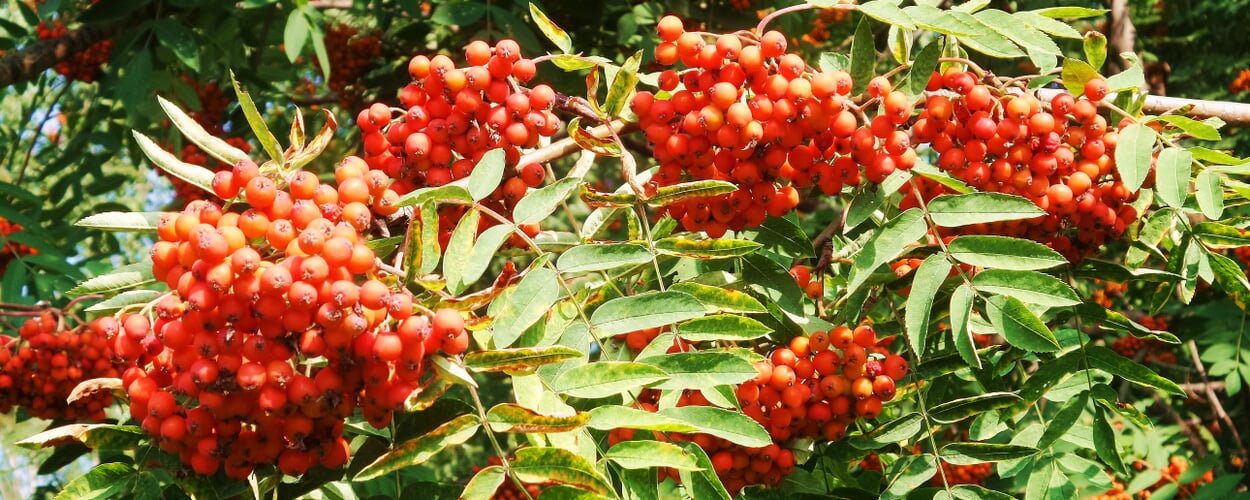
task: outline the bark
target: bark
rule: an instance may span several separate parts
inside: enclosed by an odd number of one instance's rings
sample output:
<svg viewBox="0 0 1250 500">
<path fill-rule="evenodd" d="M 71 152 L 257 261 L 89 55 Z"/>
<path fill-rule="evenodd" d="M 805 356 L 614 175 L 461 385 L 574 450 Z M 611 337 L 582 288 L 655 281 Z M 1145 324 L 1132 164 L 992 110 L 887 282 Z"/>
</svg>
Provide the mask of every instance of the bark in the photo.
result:
<svg viewBox="0 0 1250 500">
<path fill-rule="evenodd" d="M 1136 29 L 1130 18 L 1128 0 L 1110 0 L 1110 15 L 1107 25 L 1108 51 L 1107 63 L 1110 73 L 1118 73 L 1130 68 L 1131 64 L 1120 55 L 1125 52 L 1135 52 Z"/>
<path fill-rule="evenodd" d="M 16 83 L 32 80 L 45 71 L 75 54 L 85 50 L 96 43 L 114 36 L 125 28 L 134 26 L 137 18 L 148 14 L 145 9 L 130 17 L 102 25 L 88 25 L 72 31 L 59 38 L 39 40 L 19 50 L 8 54 L 0 59 L 0 87 L 7 87 Z"/>
</svg>

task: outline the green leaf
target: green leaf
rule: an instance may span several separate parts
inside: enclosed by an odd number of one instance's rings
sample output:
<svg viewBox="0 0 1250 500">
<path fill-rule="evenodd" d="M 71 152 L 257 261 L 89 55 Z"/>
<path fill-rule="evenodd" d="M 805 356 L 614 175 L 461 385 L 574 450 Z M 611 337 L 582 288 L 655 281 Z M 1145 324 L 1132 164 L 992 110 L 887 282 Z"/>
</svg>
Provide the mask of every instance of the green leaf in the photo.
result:
<svg viewBox="0 0 1250 500">
<path fill-rule="evenodd" d="M 367 481 L 413 465 L 423 464 L 435 455 L 448 447 L 458 446 L 469 440 L 480 428 L 481 422 L 476 415 L 461 415 L 416 438 L 400 444 L 378 458 L 355 475 L 352 481 Z"/>
<path fill-rule="evenodd" d="M 647 200 L 647 203 L 653 206 L 662 206 L 693 198 L 707 197 L 730 193 L 737 190 L 737 185 L 726 181 L 716 180 L 698 180 L 659 188 L 656 195 Z"/>
<path fill-rule="evenodd" d="M 291 10 L 284 28 L 283 39 L 283 44 L 288 61 L 294 63 L 303 51 L 303 47 L 309 37 L 309 24 L 307 19 L 299 9 Z"/>
<path fill-rule="evenodd" d="M 1075 290 L 1061 280 L 1049 275 L 1032 271 L 1020 271 L 1000 269 L 988 269 L 974 276 L 972 284 L 978 291 L 1013 297 L 1025 302 L 1052 307 L 1063 307 L 1079 305 L 1081 301 Z"/>
<path fill-rule="evenodd" d="M 1008 392 L 990 392 L 946 402 L 933 407 L 929 410 L 929 418 L 936 422 L 948 424 L 960 421 L 982 413 L 995 410 L 1013 405 L 1022 400 L 1019 395 Z"/>
<path fill-rule="evenodd" d="M 1064 87 L 1074 96 L 1083 96 L 1085 83 L 1093 79 L 1101 77 L 1098 73 L 1096 68 L 1085 62 L 1077 59 L 1065 58 L 1063 61 L 1063 66 L 1061 74 Z"/>
<path fill-rule="evenodd" d="M 728 352 L 704 351 L 700 352 L 676 352 L 638 360 L 656 367 L 668 375 L 669 379 L 654 386 L 659 389 L 683 390 L 688 389 L 708 389 L 722 385 L 735 385 L 754 378 L 758 372 L 751 363 L 736 355 Z"/>
<path fill-rule="evenodd" d="M 193 71 L 198 72 L 200 68 L 199 53 L 199 44 L 194 33 L 172 17 L 156 21 L 154 28 L 155 33 L 160 43 L 172 51 L 179 60 Z"/>
<path fill-rule="evenodd" d="M 276 138 L 270 130 L 266 122 L 259 112 L 249 93 L 243 90 L 232 70 L 231 77 L 233 87 L 241 108 L 250 127 L 271 160 L 279 164 L 283 164 L 283 156 Z"/>
<path fill-rule="evenodd" d="M 918 360 L 924 352 L 925 342 L 933 303 L 939 289 L 952 269 L 951 265 L 941 254 L 934 254 L 925 259 L 917 269 L 913 279 L 911 291 L 907 298 L 904 311 L 905 329 L 910 347 Z"/>
<path fill-rule="evenodd" d="M 650 263 L 654 257 L 648 249 L 642 245 L 629 243 L 612 243 L 608 244 L 586 244 L 574 246 L 560 256 L 557 262 L 557 268 L 563 273 L 582 273 L 606 270 L 621 267 L 642 265 Z"/>
<path fill-rule="evenodd" d="M 1072 374 L 1082 369 L 1082 363 L 1083 357 L 1080 351 L 1071 351 L 1059 357 L 1040 364 L 1038 368 L 1025 382 L 1018 393 L 1023 400 L 1030 403 L 1039 399 L 1052 388 Z"/>
<path fill-rule="evenodd" d="M 750 448 L 761 447 L 773 443 L 768 433 L 759 423 L 742 413 L 710 406 L 686 406 L 661 409 L 658 414 L 687 423 L 699 428 L 699 432 L 722 438 L 734 443 Z"/>
<path fill-rule="evenodd" d="M 518 405 L 509 403 L 502 403 L 492 407 L 487 413 L 486 420 L 492 432 L 531 433 L 549 433 L 570 432 L 581 428 L 590 420 L 590 413 L 579 413 L 567 416 L 558 416 L 544 415 Z"/>
<path fill-rule="evenodd" d="M 206 153 L 228 165 L 232 165 L 244 159 L 248 158 L 247 153 L 237 148 L 207 131 L 197 122 L 183 111 L 176 105 L 162 97 L 157 96 L 158 101 L 165 113 L 184 136 Z"/>
<path fill-rule="evenodd" d="M 1016 497 L 978 485 L 968 484 L 959 484 L 951 487 L 951 494 L 953 498 L 961 500 L 1012 500 Z"/>
<path fill-rule="evenodd" d="M 1045 430 L 1037 445 L 1038 449 L 1047 449 L 1056 441 L 1065 434 L 1082 415 L 1088 402 L 1088 395 L 1085 391 L 1078 397 L 1074 397 L 1065 402 L 1055 414 L 1047 420 Z"/>
<path fill-rule="evenodd" d="M 1093 430 L 1093 438 L 1095 451 L 1099 458 L 1114 470 L 1122 474 L 1127 473 L 1127 469 L 1120 456 L 1120 451 L 1116 442 L 1116 432 L 1102 407 L 1095 406 L 1095 416 Z"/>
<path fill-rule="evenodd" d="M 863 92 L 872 76 L 876 60 L 875 43 L 870 23 L 869 16 L 863 16 L 858 24 L 851 44 L 851 60 L 850 71 L 854 84 L 852 93 L 857 94 Z"/>
<path fill-rule="evenodd" d="M 943 40 L 939 38 L 923 47 L 916 55 L 907 74 L 906 80 L 900 87 L 910 96 L 922 96 L 932 74 L 937 68 Z"/>
<path fill-rule="evenodd" d="M 957 442 L 948 444 L 942 447 L 940 454 L 943 460 L 955 465 L 970 465 L 987 462 L 997 462 L 1024 458 L 1038 453 L 1038 449 L 1032 447 L 1009 444 L 982 443 L 976 442 Z"/>
<path fill-rule="evenodd" d="M 1215 252 L 1206 252 L 1208 260 L 1216 282 L 1220 285 L 1237 306 L 1244 311 L 1250 311 L 1250 284 L 1244 271 L 1237 262 L 1230 258 Z"/>
<path fill-rule="evenodd" d="M 895 3 L 879 0 L 873 0 L 859 5 L 857 9 L 865 15 L 881 22 L 907 30 L 916 30 L 914 22 L 903 9 L 899 8 Z"/>
<path fill-rule="evenodd" d="M 613 299 L 599 306 L 591 315 L 591 323 L 600 335 L 613 335 L 662 326 L 699 317 L 704 315 L 703 305 L 694 297 L 678 292 L 655 292 Z"/>
<path fill-rule="evenodd" d="M 767 312 L 764 307 L 756 298 L 737 290 L 712 286 L 691 282 L 683 282 L 670 287 L 668 291 L 685 293 L 694 297 L 702 303 L 707 313 L 721 312 L 743 314 L 755 314 Z"/>
<path fill-rule="evenodd" d="M 511 469 L 521 481 L 529 483 L 538 483 L 555 482 L 587 490 L 600 495 L 613 496 L 612 486 L 593 466 L 584 459 L 571 451 L 559 448 L 541 447 L 524 447 L 516 451 L 515 460 L 510 463 Z"/>
<path fill-rule="evenodd" d="M 617 405 L 604 405 L 590 410 L 591 418 L 586 426 L 598 430 L 608 430 L 620 428 L 627 428 L 659 432 L 695 433 L 699 431 L 700 426 L 669 416 L 644 410 Z"/>
<path fill-rule="evenodd" d="M 213 172 L 203 167 L 183 162 L 179 158 L 164 150 L 147 136 L 137 131 L 132 131 L 133 136 L 144 154 L 155 166 L 177 178 L 203 190 L 208 193 L 213 193 L 212 186 Z"/>
<path fill-rule="evenodd" d="M 902 65 L 907 65 L 910 61 L 911 45 L 912 44 L 911 31 L 901 29 L 897 26 L 890 26 L 887 35 L 887 46 L 895 61 Z M 904 87 L 901 84 L 898 88 L 903 91 Z"/>
<path fill-rule="evenodd" d="M 406 256 L 408 273 L 407 280 L 414 282 L 419 274 L 427 274 L 433 272 L 439 263 L 442 255 L 439 240 L 439 218 L 434 201 L 426 201 L 419 206 L 418 213 L 410 227 L 413 230 L 410 235 L 410 242 Z M 415 221 L 419 221 L 419 227 L 416 225 Z"/>
<path fill-rule="evenodd" d="M 1092 32 L 1087 32 L 1083 42 L 1083 51 L 1089 64 L 1097 70 L 1101 68 L 1105 62 L 1107 50 L 1107 39 L 1102 33 Z"/>
<path fill-rule="evenodd" d="M 1216 222 L 1203 222 L 1194 226 L 1192 231 L 1194 235 L 1207 246 L 1218 249 L 1228 249 L 1246 246 L 1250 246 L 1250 230 L 1241 229 Z"/>
<path fill-rule="evenodd" d="M 753 241 L 734 239 L 693 239 L 681 237 L 670 237 L 655 241 L 655 248 L 660 254 L 701 259 L 717 259 L 737 257 L 754 253 L 760 249 L 763 245 Z"/>
<path fill-rule="evenodd" d="M 103 212 L 85 217 L 74 223 L 75 226 L 108 231 L 141 232 L 155 232 L 161 216 L 166 212 Z M 175 213 L 167 213 L 171 215 L 178 215 Z"/>
<path fill-rule="evenodd" d="M 990 297 L 986 302 L 986 314 L 990 322 L 1009 344 L 1033 352 L 1052 352 L 1059 349 L 1059 344 L 1054 335 L 1044 323 L 1017 298 L 998 295 Z"/>
<path fill-rule="evenodd" d="M 1119 139 L 1115 151 L 1115 160 L 1116 166 L 1126 187 L 1130 192 L 1139 190 L 1150 170 L 1152 161 L 1152 150 L 1156 140 L 1156 134 L 1153 129 L 1139 123 L 1135 123 L 1127 126 L 1120 131 Z"/>
<path fill-rule="evenodd" d="M 687 321 L 678 325 L 675 333 L 679 337 L 692 342 L 717 341 L 741 341 L 752 340 L 766 335 L 773 330 L 756 320 L 741 316 L 726 314 L 717 314 Z"/>
<path fill-rule="evenodd" d="M 1160 391 L 1181 397 L 1186 395 L 1185 391 L 1174 382 L 1157 374 L 1149 368 L 1122 356 L 1103 346 L 1086 346 L 1085 354 L 1091 368 L 1101 369 L 1109 373 L 1139 385 L 1156 389 Z"/>
<path fill-rule="evenodd" d="M 521 280 L 517 286 L 508 296 L 505 303 L 493 322 L 493 337 L 496 348 L 508 347 L 519 338 L 524 331 L 547 314 L 561 294 L 556 273 L 545 268 L 532 268 Z"/>
<path fill-rule="evenodd" d="M 529 10 L 531 17 L 541 32 L 563 52 L 568 53 L 572 52 L 572 41 L 570 36 L 562 29 L 549 19 L 543 11 L 535 3 L 530 3 Z"/>
<path fill-rule="evenodd" d="M 938 471 L 937 458 L 930 454 L 904 456 L 889 466 L 887 473 L 888 483 L 880 498 L 885 499 L 903 498 L 910 492 L 929 481 Z"/>
<path fill-rule="evenodd" d="M 559 206 L 560 202 L 566 199 L 581 182 L 579 178 L 568 177 L 528 193 L 518 201 L 513 211 L 513 219 L 516 224 L 521 225 L 536 223 L 548 217 Z"/>
<path fill-rule="evenodd" d="M 87 312 L 102 313 L 120 310 L 122 308 L 129 305 L 149 303 L 159 297 L 162 293 L 152 290 L 130 290 L 122 292 L 115 296 L 96 303 L 84 310 Z"/>
<path fill-rule="evenodd" d="M 507 479 L 506 473 L 501 466 L 491 465 L 477 471 L 466 486 L 460 496 L 461 499 L 469 500 L 490 499 L 494 497 L 498 489 Z"/>
<path fill-rule="evenodd" d="M 959 46 L 997 58 L 1006 59 L 1020 57 L 1026 55 L 1014 42 L 969 13 L 956 10 L 942 11 L 953 18 L 966 25 L 975 26 L 978 31 L 976 36 L 959 37 Z"/>
<path fill-rule="evenodd" d="M 123 266 L 105 274 L 93 277 L 84 281 L 65 293 L 72 296 L 92 294 L 105 294 L 117 292 L 155 282 L 150 262 L 140 262 Z"/>
<path fill-rule="evenodd" d="M 43 448 L 59 446 L 73 442 L 81 443 L 91 449 L 104 450 L 125 450 L 136 449 L 142 441 L 148 437 L 138 426 L 130 425 L 104 424 L 68 424 L 52 428 L 16 442 L 15 444 L 24 448 L 35 450 Z"/>
<path fill-rule="evenodd" d="M 975 292 L 966 284 L 962 284 L 952 292 L 950 306 L 951 330 L 953 341 L 959 355 L 970 366 L 979 369 L 983 366 L 977 354 L 970 327 L 970 320 Z"/>
<path fill-rule="evenodd" d="M 442 186 L 421 188 L 402 195 L 395 201 L 395 206 L 400 208 L 408 206 L 418 205 L 422 205 L 428 202 L 469 202 L 473 201 L 472 197 L 467 189 L 461 186 L 452 184 L 448 184 Z"/>
<path fill-rule="evenodd" d="M 531 370 L 539 366 L 577 358 L 583 355 L 580 351 L 567 347 L 558 345 L 545 347 L 502 349 L 469 352 L 464 358 L 465 367 L 476 372 L 523 371 Z"/>
<path fill-rule="evenodd" d="M 849 272 L 846 294 L 851 295 L 861 286 L 876 269 L 898 257 L 905 247 L 922 237 L 928 230 L 922 212 L 917 209 L 909 209 L 887 222 L 876 232 L 875 236 L 866 243 L 855 256 Z"/>
<path fill-rule="evenodd" d="M 1188 191 L 1192 161 L 1192 154 L 1186 150 L 1174 147 L 1169 147 L 1164 149 L 1159 153 L 1156 166 L 1156 193 L 1161 201 L 1173 208 L 1182 208 Z"/>
<path fill-rule="evenodd" d="M 598 399 L 617 395 L 623 392 L 638 389 L 667 379 L 668 375 L 662 369 L 643 363 L 603 361 L 580 366 L 563 372 L 550 383 L 552 390 L 558 393 L 585 399 Z"/>
<path fill-rule="evenodd" d="M 999 193 L 975 192 L 967 194 L 938 196 L 929 203 L 928 208 L 932 219 L 936 225 L 944 227 L 957 227 L 969 225 L 1012 220 L 1028 219 L 1044 215 L 1047 213 L 1027 198 Z"/>
<path fill-rule="evenodd" d="M 1185 116 L 1177 115 L 1161 115 L 1163 116 L 1152 117 L 1146 120 L 1147 123 L 1152 122 L 1163 122 L 1177 127 L 1185 133 L 1190 135 L 1197 139 L 1208 141 L 1218 141 L 1222 138 L 1217 128 L 1206 122 L 1192 119 Z"/>
<path fill-rule="evenodd" d="M 1224 194 L 1220 183 L 1221 177 L 1218 172 L 1208 168 L 1200 171 L 1195 179 L 1196 196 L 1200 210 L 1208 219 L 1217 220 L 1221 217 L 1224 207 Z"/>
<path fill-rule="evenodd" d="M 1045 8 L 1032 11 L 1040 15 L 1051 18 L 1060 19 L 1080 19 L 1094 17 L 1099 17 L 1109 12 L 1109 9 L 1099 9 L 1080 7 L 1052 7 L 1050 8 Z"/>
<path fill-rule="evenodd" d="M 491 195 L 499 185 L 502 179 L 505 166 L 504 149 L 491 149 L 483 155 L 473 168 L 467 180 L 467 188 L 473 201 L 479 201 Z"/>
<path fill-rule="evenodd" d="M 459 295 L 467 285 L 461 280 L 462 272 L 468 261 L 479 228 L 480 212 L 476 209 L 470 209 L 459 221 L 451 234 L 443 260 L 443 273 L 446 278 L 447 288 L 452 295 Z"/>
<path fill-rule="evenodd" d="M 473 24 L 483 17 L 487 10 L 487 6 L 483 3 L 474 1 L 461 1 L 457 2 L 442 3 L 431 15 L 430 20 L 441 25 L 450 25 L 463 26 Z"/>
<path fill-rule="evenodd" d="M 1002 35 L 1024 48 L 1043 54 L 1054 56 L 1062 53 L 1058 46 L 1043 32 L 1023 24 L 1011 15 L 1000 10 L 992 9 L 987 9 L 974 14 L 974 17 Z"/>
<path fill-rule="evenodd" d="M 459 283 L 462 289 L 476 283 L 488 268 L 493 258 L 497 253 L 499 249 L 514 233 L 514 226 L 506 223 L 488 228 L 479 235 L 462 265 Z M 448 284 L 452 279 L 448 277 Z"/>
<path fill-rule="evenodd" d="M 706 453 L 697 443 L 686 441 L 679 443 L 688 453 L 695 457 L 700 470 L 696 471 L 679 470 L 683 486 L 687 485 L 691 498 L 696 498 L 700 500 L 732 500 L 715 471 Z"/>
<path fill-rule="evenodd" d="M 1137 89 L 1146 85 L 1144 74 L 1142 67 L 1138 62 L 1136 56 L 1130 52 L 1125 52 L 1120 55 L 1130 62 L 1131 66 L 1128 68 L 1107 78 L 1108 87 L 1111 92 L 1128 91 L 1137 91 Z M 1121 134 L 1121 140 L 1124 138 Z"/>
<path fill-rule="evenodd" d="M 679 446 L 670 443 L 645 440 L 638 441 L 626 441 L 620 442 L 610 448 L 604 455 L 604 459 L 609 460 L 626 469 L 647 469 L 655 467 L 669 467 L 680 470 L 701 470 L 694 456 Z"/>
<path fill-rule="evenodd" d="M 138 472 L 132 466 L 122 463 L 114 462 L 97 465 L 86 473 L 68 482 L 55 498 L 59 500 L 64 499 L 99 499 L 108 498 L 123 492 L 131 483 Z"/>
<path fill-rule="evenodd" d="M 978 25 L 970 25 L 961 21 L 957 17 L 948 15 L 947 11 L 928 5 L 914 5 L 903 8 L 904 12 L 921 28 L 937 33 L 962 37 L 982 35 L 986 30 Z"/>
<path fill-rule="evenodd" d="M 760 226 L 742 231 L 744 237 L 761 244 L 768 250 L 798 258 L 815 256 L 811 241 L 800 227 L 791 219 L 783 217 L 768 217 Z"/>
<path fill-rule="evenodd" d="M 864 450 L 875 450 L 902 441 L 909 440 L 921 430 L 924 423 L 923 417 L 918 413 L 912 412 L 880 425 L 867 434 L 853 436 L 848 439 L 848 444 L 857 449 Z"/>
<path fill-rule="evenodd" d="M 638 72 L 642 57 L 642 51 L 638 51 L 629 57 L 616 72 L 608 88 L 608 92 L 603 102 L 603 110 L 606 115 L 612 117 L 618 116 L 625 107 L 630 96 L 638 86 Z"/>
<path fill-rule="evenodd" d="M 969 235 L 957 237 L 949 243 L 948 248 L 952 257 L 966 264 L 991 268 L 1022 270 L 1037 270 L 1050 268 L 1068 263 L 1063 256 L 1046 246 L 1029 240 L 999 236 Z"/>
<path fill-rule="evenodd" d="M 1022 22 L 1026 25 L 1044 32 L 1053 36 L 1075 39 L 1082 39 L 1081 33 L 1065 22 L 1060 22 L 1032 11 L 1021 11 L 1010 14 L 1012 17 Z"/>
</svg>

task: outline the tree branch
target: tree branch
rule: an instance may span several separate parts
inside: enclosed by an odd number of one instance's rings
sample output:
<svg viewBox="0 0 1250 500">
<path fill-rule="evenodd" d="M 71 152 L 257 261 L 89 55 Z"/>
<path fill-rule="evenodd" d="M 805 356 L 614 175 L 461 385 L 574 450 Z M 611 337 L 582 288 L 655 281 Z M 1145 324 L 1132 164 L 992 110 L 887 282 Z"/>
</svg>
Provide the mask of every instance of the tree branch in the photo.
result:
<svg viewBox="0 0 1250 500">
<path fill-rule="evenodd" d="M 84 51 L 96 43 L 109 38 L 136 24 L 136 20 L 150 15 L 150 9 L 142 9 L 124 19 L 101 25 L 88 25 L 68 33 L 62 37 L 37 41 L 0 59 L 0 87 L 7 87 L 16 83 L 30 80 L 76 53 Z"/>
</svg>

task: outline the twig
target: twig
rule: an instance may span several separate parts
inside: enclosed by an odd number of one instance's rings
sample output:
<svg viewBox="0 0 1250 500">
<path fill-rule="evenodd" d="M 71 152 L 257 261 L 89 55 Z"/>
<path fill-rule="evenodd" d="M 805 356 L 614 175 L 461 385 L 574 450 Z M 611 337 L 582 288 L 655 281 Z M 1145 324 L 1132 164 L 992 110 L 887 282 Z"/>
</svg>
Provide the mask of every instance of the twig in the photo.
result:
<svg viewBox="0 0 1250 500">
<path fill-rule="evenodd" d="M 1203 383 L 1205 392 L 1212 410 L 1223 426 L 1231 433 L 1238 450 L 1238 455 L 1244 463 L 1247 458 L 1247 452 L 1239 432 L 1232 420 L 1223 407 L 1208 378 L 1204 365 L 1199 356 L 1196 342 L 1191 339 L 1187 343 L 1191 357 Z"/>
</svg>

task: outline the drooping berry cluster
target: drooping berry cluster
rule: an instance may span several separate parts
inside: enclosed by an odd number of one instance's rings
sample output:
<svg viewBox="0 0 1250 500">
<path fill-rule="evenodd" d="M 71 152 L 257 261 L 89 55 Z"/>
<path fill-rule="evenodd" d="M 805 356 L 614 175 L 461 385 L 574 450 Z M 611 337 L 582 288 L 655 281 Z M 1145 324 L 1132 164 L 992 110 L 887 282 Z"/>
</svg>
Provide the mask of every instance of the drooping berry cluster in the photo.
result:
<svg viewBox="0 0 1250 500">
<path fill-rule="evenodd" d="M 361 34 L 359 29 L 344 24 L 338 24 L 327 27 L 324 41 L 331 70 L 327 85 L 338 97 L 340 105 L 346 109 L 355 109 L 360 107 L 361 91 L 360 80 L 370 69 L 381 53 L 381 40 L 376 32 Z"/>
<path fill-rule="evenodd" d="M 660 93 L 640 92 L 630 103 L 661 167 L 653 179 L 661 186 L 688 180 L 718 179 L 735 183 L 739 189 L 731 194 L 692 199 L 665 207 L 689 231 L 704 231 L 716 238 L 729 229 L 759 226 L 768 215 L 783 216 L 799 203 L 799 189 L 815 186 L 828 195 L 840 194 L 844 185 L 859 185 L 862 167 L 869 182 L 880 182 L 896 169 L 908 169 L 917 161 L 907 133 L 896 129 L 910 118 L 911 107 L 904 93 L 894 92 L 886 78 L 874 78 L 868 91 L 884 108 L 870 127 L 861 125 L 857 109 L 847 98 L 854 83 L 846 71 L 812 71 L 798 54 L 786 53 L 787 40 L 780 32 L 768 31 L 757 40 L 733 34 L 718 35 L 713 41 L 700 32 L 685 31 L 680 19 L 668 15 L 659 22 L 658 31 L 663 42 L 656 49 L 656 60 L 666 66 L 680 62 L 688 69 L 663 71 L 659 78 Z"/>
<path fill-rule="evenodd" d="M 930 94 L 912 129 L 914 143 L 927 143 L 938 156 L 936 166 L 981 191 L 1003 193 L 1027 197 L 1048 213 L 1033 219 L 970 225 L 944 231 L 943 236 L 958 234 L 993 234 L 1022 237 L 1047 244 L 1073 261 L 1081 260 L 1108 240 L 1118 238 L 1138 215 L 1130 203 L 1138 197 L 1120 181 L 1113 157 L 1118 135 L 1097 112 L 1096 101 L 1106 95 L 1106 81 L 1094 78 L 1080 99 L 1061 93 L 1050 102 L 1047 110 L 1035 96 L 1004 94 L 978 82 L 974 74 L 953 69 L 943 75 L 934 74 L 929 83 Z M 948 191 L 938 182 L 920 179 L 918 191 L 905 184 L 904 209 L 928 200 Z"/>
<path fill-rule="evenodd" d="M 176 454 L 198 474 L 211 474 L 222 468 L 231 477 L 245 479 L 257 464 L 275 463 L 284 474 L 299 475 L 317 463 L 333 469 L 346 463 L 350 449 L 342 436 L 343 420 L 359 408 L 371 426 L 385 427 L 411 394 L 420 389 L 428 355 L 435 353 L 460 354 L 469 344 L 459 312 L 445 308 L 432 317 L 415 313 L 410 293 L 393 290 L 377 276 L 374 252 L 365 243 L 374 215 L 393 213 L 395 194 L 386 175 L 369 171 L 363 160 L 350 156 L 339 165 L 334 184 L 323 184 L 314 173 L 301 170 L 280 176 L 262 175 L 254 162 L 244 161 L 214 177 L 213 188 L 220 197 L 246 203 L 250 208 L 225 212 L 213 201 L 191 202 L 181 213 L 160 218 L 157 241 L 151 253 L 154 274 L 173 291 L 154 305 L 155 320 L 139 314 L 123 317 L 126 331 L 144 332 L 143 336 L 122 335 L 116 351 L 131 366 L 123 374 L 133 416 L 162 449 Z"/>
<path fill-rule="evenodd" d="M 71 80 L 75 80 L 90 83 L 96 80 L 100 74 L 101 66 L 109 61 L 114 43 L 110 38 L 94 43 L 85 50 L 70 55 L 65 59 L 55 65 L 55 70 L 60 74 Z M 59 19 L 53 21 L 50 26 L 46 21 L 40 21 L 35 28 L 38 39 L 52 39 L 64 36 L 70 32 Z"/>
<path fill-rule="evenodd" d="M 519 44 L 507 38 L 491 46 L 480 40 L 470 43 L 466 49 L 467 67 L 457 68 L 450 57 L 417 55 L 410 60 L 409 71 L 414 81 L 400 91 L 400 101 L 406 110 L 397 116 L 393 109 L 379 103 L 361 111 L 357 117 L 357 125 L 362 131 L 366 160 L 370 167 L 396 179 L 394 189 L 401 194 L 423 187 L 442 185 L 468 176 L 485 153 L 494 149 L 504 149 L 506 168 L 500 187 L 482 203 L 507 217 L 529 188 L 542 185 L 546 170 L 539 164 L 518 165 L 521 149 L 535 147 L 541 137 L 550 137 L 562 128 L 558 118 L 551 110 L 557 96 L 550 86 L 541 83 L 526 91 L 519 86 L 535 75 L 535 64 L 521 55 Z M 448 236 L 463 210 L 452 207 L 440 212 L 440 229 Z M 537 224 L 521 226 L 529 235 L 537 234 Z M 497 223 L 491 219 L 481 229 Z"/>
<path fill-rule="evenodd" d="M 930 479 L 930 484 L 937 487 L 952 486 L 961 484 L 984 485 L 986 480 L 993 471 L 993 464 L 989 462 L 970 464 L 956 465 L 942 460 L 940 464 L 942 471 Z"/>
<path fill-rule="evenodd" d="M 112 394 L 107 391 L 91 393 L 70 403 L 66 400 L 81 381 L 99 378 L 116 378 L 118 373 L 113 364 L 113 352 L 109 340 L 118 333 L 118 324 L 110 318 L 102 318 L 90 324 L 72 327 L 64 322 L 69 320 L 49 310 L 31 318 L 22 324 L 17 338 L 0 336 L 0 413 L 6 413 L 19 406 L 32 416 L 45 419 L 88 420 L 102 421 L 105 417 L 104 408 L 113 402 Z"/>
<path fill-rule="evenodd" d="M 9 262 L 15 258 L 25 255 L 37 254 L 38 251 L 26 245 L 10 240 L 9 235 L 22 231 L 23 227 L 19 224 L 9 222 L 6 218 L 0 217 L 0 275 L 2 275 L 7 268 Z"/>
</svg>

